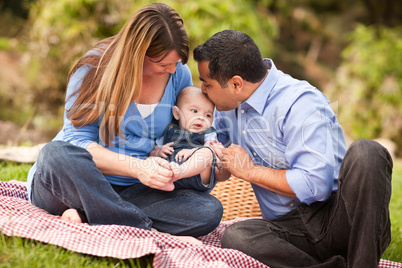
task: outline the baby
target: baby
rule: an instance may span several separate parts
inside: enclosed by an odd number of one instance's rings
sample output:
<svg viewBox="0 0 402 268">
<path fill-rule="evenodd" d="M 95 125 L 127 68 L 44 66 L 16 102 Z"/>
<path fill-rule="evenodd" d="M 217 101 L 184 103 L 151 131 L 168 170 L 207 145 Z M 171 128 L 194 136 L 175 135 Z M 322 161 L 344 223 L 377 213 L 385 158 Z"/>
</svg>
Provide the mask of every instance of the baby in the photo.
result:
<svg viewBox="0 0 402 268">
<path fill-rule="evenodd" d="M 177 104 L 173 108 L 173 116 L 178 122 L 178 124 L 173 123 L 169 124 L 161 138 L 156 141 L 156 146 L 149 156 L 158 156 L 169 159 L 169 161 L 177 163 L 175 167 L 180 175 L 180 178 L 174 182 L 176 188 L 189 188 L 204 191 L 211 191 L 215 184 L 214 174 L 216 162 L 214 152 L 209 146 L 211 142 L 217 140 L 217 135 L 215 129 L 211 127 L 213 119 L 214 105 L 202 92 L 200 87 L 190 86 L 181 90 L 177 98 Z"/>
<path fill-rule="evenodd" d="M 173 106 L 173 116 L 178 121 L 178 125 L 174 123 L 169 124 L 161 138 L 157 140 L 157 144 L 149 156 L 156 156 L 166 158 L 171 162 L 169 167 L 176 170 L 173 172 L 180 175 L 175 178 L 174 184 L 176 189 L 185 188 L 195 189 L 201 191 L 211 191 L 215 184 L 215 172 L 216 160 L 215 155 L 212 149 L 208 147 L 211 142 L 217 140 L 217 135 L 213 127 L 211 127 L 213 119 L 214 105 L 202 92 L 200 88 L 193 86 L 182 89 L 177 98 L 177 106 Z M 65 221 L 80 223 L 86 221 L 84 216 L 80 214 L 74 209 L 67 209 L 60 218 Z M 203 243 L 193 237 L 185 236 L 174 236 L 178 239 L 200 245 Z"/>
</svg>

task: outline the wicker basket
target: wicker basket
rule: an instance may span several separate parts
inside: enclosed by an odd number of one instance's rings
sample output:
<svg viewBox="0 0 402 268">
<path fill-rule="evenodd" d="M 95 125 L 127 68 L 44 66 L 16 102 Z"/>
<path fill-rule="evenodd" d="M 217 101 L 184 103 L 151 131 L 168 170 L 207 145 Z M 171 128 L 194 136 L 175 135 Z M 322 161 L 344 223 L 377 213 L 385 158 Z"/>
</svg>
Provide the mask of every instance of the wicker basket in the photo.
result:
<svg viewBox="0 0 402 268">
<path fill-rule="evenodd" d="M 229 220 L 234 219 L 238 217 L 257 217 L 261 216 L 261 214 L 259 206 L 250 183 L 240 179 L 233 176 L 228 180 L 223 182 L 218 182 L 216 186 L 211 193 L 220 200 L 223 206 L 224 210 L 222 220 Z"/>
</svg>

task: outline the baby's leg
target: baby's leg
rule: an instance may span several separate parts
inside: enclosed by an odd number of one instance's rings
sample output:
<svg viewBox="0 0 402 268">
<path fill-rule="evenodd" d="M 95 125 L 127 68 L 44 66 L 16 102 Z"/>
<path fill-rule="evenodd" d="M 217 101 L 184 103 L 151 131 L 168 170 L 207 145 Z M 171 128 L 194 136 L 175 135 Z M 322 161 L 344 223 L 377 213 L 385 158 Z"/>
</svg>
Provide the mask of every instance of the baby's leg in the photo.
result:
<svg viewBox="0 0 402 268">
<path fill-rule="evenodd" d="M 210 183 L 210 181 L 212 170 L 210 165 L 209 167 L 204 169 L 200 174 L 201 179 L 204 185 L 209 185 Z"/>
<path fill-rule="evenodd" d="M 210 183 L 211 169 L 214 157 L 211 149 L 205 147 L 197 150 L 183 163 L 180 166 L 181 178 L 188 178 L 200 174 L 202 181 L 204 185 L 208 185 Z"/>
</svg>

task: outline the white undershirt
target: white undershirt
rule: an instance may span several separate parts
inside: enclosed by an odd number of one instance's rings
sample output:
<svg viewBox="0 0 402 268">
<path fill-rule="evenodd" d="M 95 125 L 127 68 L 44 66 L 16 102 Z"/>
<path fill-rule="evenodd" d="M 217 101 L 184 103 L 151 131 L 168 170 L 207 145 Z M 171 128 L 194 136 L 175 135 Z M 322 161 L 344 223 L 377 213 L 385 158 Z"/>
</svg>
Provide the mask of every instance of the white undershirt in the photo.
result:
<svg viewBox="0 0 402 268">
<path fill-rule="evenodd" d="M 142 118 L 146 118 L 147 117 L 151 114 L 152 114 L 155 109 L 159 103 L 158 101 L 158 103 L 150 104 L 136 104 L 136 106 L 142 117 Z"/>
</svg>

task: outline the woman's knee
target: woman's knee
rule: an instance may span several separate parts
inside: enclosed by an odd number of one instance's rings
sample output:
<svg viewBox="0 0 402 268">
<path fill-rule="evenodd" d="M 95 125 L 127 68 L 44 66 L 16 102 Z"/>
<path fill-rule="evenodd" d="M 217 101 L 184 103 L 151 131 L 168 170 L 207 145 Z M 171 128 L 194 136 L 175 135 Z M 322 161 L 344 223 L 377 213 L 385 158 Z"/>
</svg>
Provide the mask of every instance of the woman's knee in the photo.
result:
<svg viewBox="0 0 402 268">
<path fill-rule="evenodd" d="M 203 209 L 197 213 L 203 214 L 198 217 L 203 221 L 205 226 L 210 226 L 210 230 L 209 232 L 214 230 L 220 223 L 222 218 L 223 212 L 223 207 L 220 201 L 215 197 L 211 195 L 207 194 L 204 194 L 208 197 L 203 203 Z"/>
<path fill-rule="evenodd" d="M 51 141 L 43 147 L 39 153 L 38 158 L 39 165 L 45 162 L 48 164 L 52 162 L 52 161 L 59 162 L 58 159 L 63 156 L 64 148 L 64 147 L 68 146 L 69 143 L 62 141 Z"/>
<path fill-rule="evenodd" d="M 191 217 L 194 222 L 194 226 L 196 226 L 197 232 L 196 236 L 200 236 L 205 235 L 211 232 L 216 229 L 219 225 L 221 221 L 223 213 L 223 207 L 220 201 L 215 197 L 206 193 L 201 193 L 201 196 L 195 197 L 198 201 L 193 204 L 192 215 Z M 194 206 L 197 202 L 198 205 Z"/>
<path fill-rule="evenodd" d="M 88 151 L 80 147 L 75 146 L 67 142 L 63 141 L 51 141 L 43 147 L 38 156 L 38 160 L 37 161 L 39 166 L 45 166 L 48 168 L 60 168 L 61 165 L 65 167 L 69 165 L 76 166 L 84 163 L 82 156 L 83 156 L 89 159 L 92 158 Z"/>
</svg>

